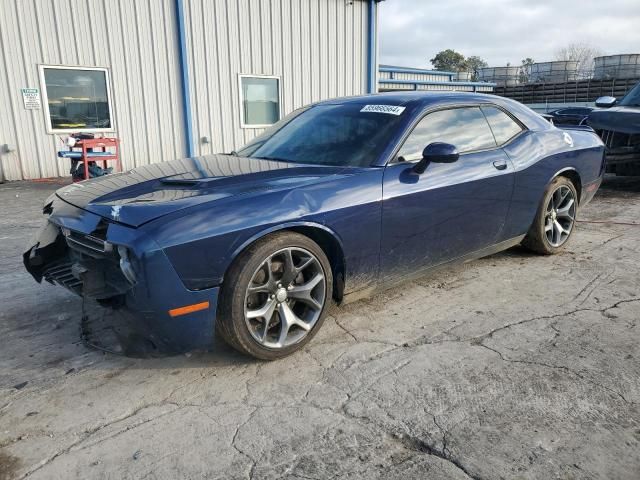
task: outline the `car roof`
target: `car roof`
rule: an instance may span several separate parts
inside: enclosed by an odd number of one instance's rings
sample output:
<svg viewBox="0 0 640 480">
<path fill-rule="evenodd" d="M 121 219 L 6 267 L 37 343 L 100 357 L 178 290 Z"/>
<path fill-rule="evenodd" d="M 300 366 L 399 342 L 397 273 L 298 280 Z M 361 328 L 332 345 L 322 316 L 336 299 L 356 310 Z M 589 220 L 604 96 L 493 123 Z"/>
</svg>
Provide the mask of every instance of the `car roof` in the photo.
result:
<svg viewBox="0 0 640 480">
<path fill-rule="evenodd" d="M 404 106 L 417 104 L 426 105 L 438 103 L 444 100 L 448 100 L 454 103 L 460 101 L 464 102 L 483 101 L 495 98 L 495 96 L 491 95 L 469 92 L 445 91 L 417 91 L 401 92 L 396 91 L 331 99 L 319 102 L 317 104 L 345 104 L 349 103 L 358 104 L 364 104 L 371 103 L 374 99 L 378 104 Z"/>
<path fill-rule="evenodd" d="M 433 106 L 440 106 L 464 104 L 492 104 L 500 106 L 511 113 L 528 128 L 535 131 L 547 130 L 553 127 L 550 123 L 529 108 L 514 100 L 508 98 L 495 95 L 471 92 L 449 91 L 421 91 L 399 92 L 395 91 L 365 95 L 331 99 L 319 102 L 315 105 L 338 105 L 349 104 L 364 105 L 369 104 L 414 107 L 419 110 Z"/>
</svg>

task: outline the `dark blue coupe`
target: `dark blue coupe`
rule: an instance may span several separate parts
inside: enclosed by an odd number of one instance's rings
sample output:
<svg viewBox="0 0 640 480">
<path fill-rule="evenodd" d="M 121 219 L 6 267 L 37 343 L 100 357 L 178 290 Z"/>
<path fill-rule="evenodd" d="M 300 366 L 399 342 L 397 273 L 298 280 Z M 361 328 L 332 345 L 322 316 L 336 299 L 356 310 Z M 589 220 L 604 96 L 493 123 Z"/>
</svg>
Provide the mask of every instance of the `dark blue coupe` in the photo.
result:
<svg viewBox="0 0 640 480">
<path fill-rule="evenodd" d="M 85 316 L 116 317 L 155 349 L 174 352 L 211 348 L 216 333 L 238 350 L 262 359 L 277 359 L 302 347 L 320 329 L 328 304 L 356 299 L 442 266 L 488 255 L 521 243 L 536 252 L 554 254 L 564 246 L 574 230 L 577 210 L 592 198 L 603 177 L 604 146 L 596 134 L 586 126 L 560 130 L 520 103 L 500 97 L 466 93 L 414 93 L 373 95 L 324 101 L 295 111 L 239 151 L 151 165 L 63 187 L 44 204 L 46 221 L 35 243 L 24 255 L 25 266 L 37 281 L 45 280 L 65 287 L 83 297 Z"/>
</svg>

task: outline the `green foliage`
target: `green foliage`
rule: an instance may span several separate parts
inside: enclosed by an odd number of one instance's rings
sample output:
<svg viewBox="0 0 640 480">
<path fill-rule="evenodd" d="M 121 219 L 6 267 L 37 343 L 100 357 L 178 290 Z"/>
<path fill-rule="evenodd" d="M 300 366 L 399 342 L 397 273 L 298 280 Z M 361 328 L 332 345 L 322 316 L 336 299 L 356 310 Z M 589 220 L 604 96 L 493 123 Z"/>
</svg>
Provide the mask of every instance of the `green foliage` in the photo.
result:
<svg viewBox="0 0 640 480">
<path fill-rule="evenodd" d="M 531 66 L 536 62 L 532 58 L 528 57 L 521 60 L 521 67 L 519 73 L 519 77 L 520 83 L 527 83 L 529 79 L 530 72 Z"/>
<path fill-rule="evenodd" d="M 478 56 L 472 56 L 466 57 L 462 54 L 451 49 L 447 49 L 437 53 L 430 61 L 434 68 L 440 71 L 463 72 L 471 72 L 473 80 L 476 80 L 478 75 L 478 70 L 488 66 L 487 62 Z"/>
<path fill-rule="evenodd" d="M 466 58 L 465 62 L 466 66 L 466 70 L 472 74 L 472 80 L 475 81 L 478 79 L 478 70 L 482 68 L 488 67 L 488 63 L 481 58 L 482 57 L 476 56 L 471 56 Z"/>
<path fill-rule="evenodd" d="M 434 58 L 430 60 L 431 63 L 436 70 L 457 72 L 466 71 L 465 56 L 451 49 L 446 49 L 436 54 Z"/>
</svg>

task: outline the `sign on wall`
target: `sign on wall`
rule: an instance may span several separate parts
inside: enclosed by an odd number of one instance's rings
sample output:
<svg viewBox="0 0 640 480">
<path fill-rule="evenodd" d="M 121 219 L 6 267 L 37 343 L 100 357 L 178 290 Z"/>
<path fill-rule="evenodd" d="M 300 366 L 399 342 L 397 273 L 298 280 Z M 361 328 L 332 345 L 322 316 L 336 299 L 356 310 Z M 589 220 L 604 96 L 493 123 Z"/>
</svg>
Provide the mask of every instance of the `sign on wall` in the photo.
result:
<svg viewBox="0 0 640 480">
<path fill-rule="evenodd" d="M 39 89 L 35 88 L 22 88 L 21 91 L 23 97 L 24 109 L 40 109 L 41 107 L 40 93 Z"/>
</svg>

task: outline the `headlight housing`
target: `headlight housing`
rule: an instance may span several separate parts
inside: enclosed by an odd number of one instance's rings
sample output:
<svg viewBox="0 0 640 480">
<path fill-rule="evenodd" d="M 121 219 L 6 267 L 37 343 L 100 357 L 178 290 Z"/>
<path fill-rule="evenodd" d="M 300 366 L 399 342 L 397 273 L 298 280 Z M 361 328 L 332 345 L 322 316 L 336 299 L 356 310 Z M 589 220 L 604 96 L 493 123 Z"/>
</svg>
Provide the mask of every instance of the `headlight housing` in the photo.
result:
<svg viewBox="0 0 640 480">
<path fill-rule="evenodd" d="M 122 272 L 125 277 L 132 285 L 136 283 L 137 279 L 136 273 L 133 265 L 130 259 L 129 251 L 126 247 L 122 245 L 118 245 L 117 250 L 120 257 L 119 265 Z"/>
</svg>

